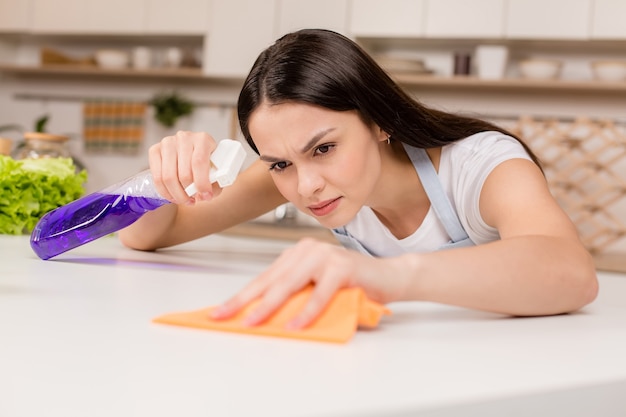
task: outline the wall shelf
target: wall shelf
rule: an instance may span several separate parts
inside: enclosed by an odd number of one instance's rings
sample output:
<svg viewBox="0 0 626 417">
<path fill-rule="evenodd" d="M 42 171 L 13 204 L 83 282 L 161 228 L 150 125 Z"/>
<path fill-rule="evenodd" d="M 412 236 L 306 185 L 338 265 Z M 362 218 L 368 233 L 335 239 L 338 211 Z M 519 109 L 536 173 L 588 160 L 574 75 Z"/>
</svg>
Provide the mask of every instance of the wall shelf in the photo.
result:
<svg viewBox="0 0 626 417">
<path fill-rule="evenodd" d="M 396 74 L 392 77 L 400 84 L 407 87 L 470 89 L 526 90 L 547 91 L 580 92 L 596 92 L 626 94 L 626 81 L 620 82 L 605 82 L 589 80 L 534 80 L 518 78 L 511 78 L 499 80 L 484 80 L 471 76 L 441 77 L 429 75 Z"/>
<path fill-rule="evenodd" d="M 158 68 L 142 70 L 129 69 L 105 69 L 90 65 L 58 65 L 28 66 L 20 65 L 0 64 L 0 73 L 12 74 L 18 76 L 41 76 L 45 77 L 50 76 L 76 76 L 110 78 L 162 79 L 172 79 L 196 81 L 210 81 L 228 84 L 240 84 L 244 81 L 238 77 L 224 77 L 208 76 L 204 74 L 200 68 Z"/>
<path fill-rule="evenodd" d="M 472 76 L 443 77 L 431 75 L 393 74 L 392 76 L 397 82 L 405 87 L 416 88 L 495 90 L 553 91 L 570 92 L 585 92 L 615 94 L 626 94 L 626 81 L 618 82 L 608 82 L 588 80 L 533 80 L 518 78 L 511 78 L 499 80 L 482 80 Z M 77 76 L 111 78 L 162 79 L 172 79 L 202 82 L 206 81 L 227 84 L 240 84 L 244 81 L 239 77 L 220 77 L 205 75 L 200 68 L 186 68 L 170 69 L 164 68 L 144 70 L 122 69 L 104 69 L 93 66 L 49 65 L 41 66 L 27 66 L 0 64 L 0 72 L 22 76 Z"/>
</svg>

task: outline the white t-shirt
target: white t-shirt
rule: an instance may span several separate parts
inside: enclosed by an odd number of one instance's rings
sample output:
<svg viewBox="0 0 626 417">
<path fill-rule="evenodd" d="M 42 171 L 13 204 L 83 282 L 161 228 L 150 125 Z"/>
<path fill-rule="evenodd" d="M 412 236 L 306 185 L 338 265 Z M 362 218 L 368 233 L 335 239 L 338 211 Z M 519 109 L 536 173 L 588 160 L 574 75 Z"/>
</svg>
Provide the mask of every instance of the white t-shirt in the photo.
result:
<svg viewBox="0 0 626 417">
<path fill-rule="evenodd" d="M 477 245 L 500 239 L 498 231 L 485 223 L 480 214 L 479 200 L 482 187 L 487 177 L 497 165 L 507 160 L 520 158 L 530 160 L 530 156 L 516 139 L 499 132 L 489 131 L 479 133 L 442 147 L 438 173 L 439 180 L 469 238 Z M 397 239 L 379 220 L 370 207 L 363 207 L 352 221 L 345 226 L 347 231 L 375 256 L 394 256 L 409 252 L 428 252 L 436 250 L 451 240 L 431 206 L 420 227 L 411 235 L 403 239 Z"/>
</svg>

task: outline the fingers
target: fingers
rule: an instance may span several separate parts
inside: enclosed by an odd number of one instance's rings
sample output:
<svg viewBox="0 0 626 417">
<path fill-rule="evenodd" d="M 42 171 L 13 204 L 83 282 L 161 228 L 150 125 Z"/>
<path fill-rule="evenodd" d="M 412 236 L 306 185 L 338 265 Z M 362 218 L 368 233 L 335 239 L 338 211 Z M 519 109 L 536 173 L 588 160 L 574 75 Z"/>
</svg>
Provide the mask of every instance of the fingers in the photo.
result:
<svg viewBox="0 0 626 417">
<path fill-rule="evenodd" d="M 213 194 L 209 178 L 211 164 L 210 157 L 216 146 L 215 140 L 208 134 L 201 132 L 178 131 L 175 135 L 163 138 L 159 143 L 149 147 L 149 163 L 157 191 L 165 198 L 178 204 L 191 203 L 195 201 L 211 199 Z M 190 198 L 184 189 L 193 182 L 196 186 L 197 194 Z"/>
<path fill-rule="evenodd" d="M 185 145 L 186 139 L 179 131 L 176 136 L 168 136 L 161 141 L 161 179 L 167 191 L 173 198 L 174 202 L 180 204 L 193 202 L 183 189 L 193 180 L 190 170 L 189 161 L 193 147 Z"/>
<path fill-rule="evenodd" d="M 170 201 L 174 201 L 174 199 L 165 186 L 164 186 L 162 178 L 162 169 L 161 149 L 162 143 L 158 143 L 151 146 L 148 152 L 149 164 L 155 187 L 157 191 L 161 196 Z"/>
<path fill-rule="evenodd" d="M 191 163 L 192 181 L 195 185 L 197 190 L 196 200 L 210 200 L 213 194 L 212 190 L 213 188 L 209 180 L 211 164 L 210 157 L 213 152 L 216 148 L 216 142 L 208 134 L 201 134 L 204 136 L 194 142 L 194 147 L 191 159 Z"/>
<path fill-rule="evenodd" d="M 217 308 L 213 313 L 213 318 L 220 319 L 228 318 L 235 314 L 251 302 L 262 296 L 263 298 L 259 305 L 250 316 L 246 317 L 245 323 L 252 326 L 262 322 L 283 303 L 290 294 L 289 289 L 293 292 L 297 291 L 298 285 L 297 278 L 288 272 L 294 269 L 293 264 L 298 257 L 297 254 L 292 253 L 296 250 L 295 247 L 284 251 L 270 267 L 251 282 L 246 287 L 233 297 Z M 308 281 L 306 278 L 300 288 L 304 287 Z"/>
<path fill-rule="evenodd" d="M 230 317 L 254 300 L 260 299 L 259 303 L 251 313 L 244 318 L 244 324 L 250 326 L 258 325 L 267 319 L 295 293 L 301 290 L 311 283 L 315 284 L 312 294 L 305 306 L 287 325 L 287 329 L 296 330 L 308 326 L 320 315 L 334 295 L 341 288 L 353 286 L 353 277 L 356 266 L 353 258 L 347 251 L 334 245 L 318 242 L 308 239 L 287 250 L 262 274 L 236 295 L 213 312 L 213 318 L 222 319 Z"/>
<path fill-rule="evenodd" d="M 287 324 L 287 329 L 292 330 L 298 330 L 306 327 L 312 323 L 323 311 L 329 303 L 336 292 L 340 290 L 341 285 L 339 280 L 333 279 L 329 275 L 328 279 L 320 279 L 316 285 L 314 290 L 302 311 Z"/>
<path fill-rule="evenodd" d="M 260 296 L 263 292 L 267 285 L 261 275 L 255 280 L 253 281 L 237 294 L 212 311 L 211 316 L 216 319 L 226 319 L 233 316 L 245 306 Z"/>
</svg>

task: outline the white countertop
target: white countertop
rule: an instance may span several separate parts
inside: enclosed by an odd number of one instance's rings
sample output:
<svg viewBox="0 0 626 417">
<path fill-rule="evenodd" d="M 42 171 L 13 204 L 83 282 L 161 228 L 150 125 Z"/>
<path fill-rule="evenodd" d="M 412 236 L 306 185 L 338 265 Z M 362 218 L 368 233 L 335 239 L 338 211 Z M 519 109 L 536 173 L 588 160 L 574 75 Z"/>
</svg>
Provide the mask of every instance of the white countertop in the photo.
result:
<svg viewBox="0 0 626 417">
<path fill-rule="evenodd" d="M 342 345 L 206 331 L 154 324 L 150 320 L 163 313 L 200 308 L 222 302 L 260 271 L 289 243 L 280 241 L 216 236 L 155 253 L 145 253 L 124 249 L 114 237 L 103 238 L 48 261 L 40 261 L 30 249 L 27 236 L 0 236 L 0 417 L 43 416 L 150 416 L 396 416 L 626 416 L 626 275 L 600 273 L 601 289 L 599 299 L 579 313 L 554 317 L 515 318 L 428 303 L 391 303 L 392 316 L 384 318 L 378 330 L 359 331 L 349 343 Z"/>
</svg>

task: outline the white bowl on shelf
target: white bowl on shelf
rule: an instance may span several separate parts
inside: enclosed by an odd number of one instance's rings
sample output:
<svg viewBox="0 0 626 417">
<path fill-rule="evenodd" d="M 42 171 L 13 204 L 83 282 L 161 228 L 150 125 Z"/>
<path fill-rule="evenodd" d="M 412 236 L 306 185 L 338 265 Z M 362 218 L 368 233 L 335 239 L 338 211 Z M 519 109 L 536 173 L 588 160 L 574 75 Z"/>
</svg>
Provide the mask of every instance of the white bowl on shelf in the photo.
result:
<svg viewBox="0 0 626 417">
<path fill-rule="evenodd" d="M 128 67 L 129 63 L 129 54 L 123 50 L 109 49 L 101 49 L 95 52 L 95 59 L 98 66 L 102 68 L 109 69 L 122 69 Z"/>
<path fill-rule="evenodd" d="M 593 61 L 591 64 L 594 79 L 601 81 L 617 82 L 626 80 L 626 61 L 612 60 L 605 60 L 603 61 Z"/>
<path fill-rule="evenodd" d="M 561 72 L 562 62 L 558 60 L 544 59 L 527 59 L 519 62 L 519 69 L 522 77 L 529 79 L 533 79 L 548 80 L 558 78 Z"/>
</svg>

